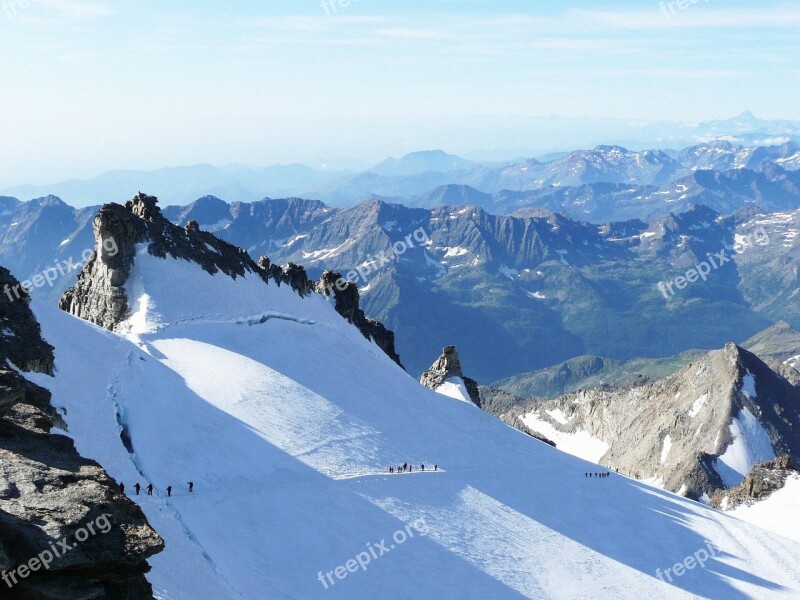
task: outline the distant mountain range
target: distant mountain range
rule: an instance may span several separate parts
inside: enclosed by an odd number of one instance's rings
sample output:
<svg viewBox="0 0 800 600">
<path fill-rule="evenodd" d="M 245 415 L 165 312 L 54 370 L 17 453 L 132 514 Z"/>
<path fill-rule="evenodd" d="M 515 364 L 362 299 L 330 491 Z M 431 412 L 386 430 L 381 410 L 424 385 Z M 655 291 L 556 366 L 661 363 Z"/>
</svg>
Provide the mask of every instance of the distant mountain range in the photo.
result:
<svg viewBox="0 0 800 600">
<path fill-rule="evenodd" d="M 122 201 L 142 188 L 157 190 L 166 203 L 185 204 L 209 194 L 233 202 L 251 202 L 267 197 L 299 197 L 319 199 L 333 206 L 350 207 L 364 200 L 375 199 L 427 208 L 446 204 L 477 204 L 498 214 L 532 206 L 564 211 L 577 218 L 604 221 L 636 217 L 648 218 L 662 214 L 665 203 L 692 201 L 708 186 L 712 197 L 720 186 L 732 188 L 736 202 L 758 201 L 761 194 L 776 205 L 794 200 L 798 190 L 794 172 L 800 169 L 800 145 L 793 141 L 767 146 L 742 145 L 719 139 L 676 151 L 664 150 L 632 151 L 620 146 L 608 145 L 546 157 L 522 159 L 499 163 L 479 163 L 437 150 L 411 153 L 399 159 L 388 159 L 363 172 L 323 171 L 295 164 L 258 169 L 242 167 L 218 168 L 206 165 L 163 169 L 155 172 L 124 171 L 112 172 L 92 180 L 74 180 L 46 186 L 23 186 L 3 191 L 10 196 L 25 199 L 55 195 L 78 207 L 110 201 Z M 706 171 L 717 175 L 701 177 Z"/>
<path fill-rule="evenodd" d="M 246 249 L 255 258 L 266 254 L 277 264 L 303 263 L 315 279 L 327 268 L 347 273 L 361 267 L 366 277 L 356 276 L 366 314 L 382 321 L 395 331 L 398 351 L 410 372 L 420 374 L 446 345 L 456 344 L 466 369 L 478 382 L 487 383 L 589 354 L 620 361 L 640 357 L 668 357 L 691 348 L 713 348 L 731 340 L 743 340 L 780 319 L 800 327 L 800 307 L 795 299 L 800 280 L 800 209 L 763 214 L 752 208 L 727 217 L 705 206 L 647 221 L 637 220 L 596 225 L 543 211 L 536 215 L 493 215 L 476 206 L 422 209 L 370 200 L 350 209 L 335 209 L 318 201 L 293 199 L 230 204 L 207 196 L 185 207 L 165 207 L 164 216 L 183 227 L 193 220 L 202 228 Z M 61 257 L 76 257 L 91 244 L 91 209 L 74 210 L 52 197 L 26 203 L 8 202 L 0 227 L 0 259 L 22 280 L 50 266 Z M 659 288 L 723 249 L 731 259 L 700 281 L 666 296 Z M 34 295 L 55 297 L 72 279 L 64 276 L 50 286 L 34 289 Z M 737 255 L 731 250 L 740 239 L 751 239 L 745 251 Z M 763 246 L 751 242 L 755 230 L 767 237 Z"/>
<path fill-rule="evenodd" d="M 399 199 L 403 204 L 430 208 L 438 206 L 477 205 L 493 213 L 527 215 L 541 209 L 568 214 L 577 219 L 583 219 L 596 223 L 634 219 L 652 219 L 670 212 L 684 211 L 697 204 L 704 204 L 726 215 L 751 205 L 767 211 L 780 210 L 800 206 L 800 171 L 787 171 L 770 162 L 762 166 L 760 171 L 741 169 L 727 171 L 699 170 L 662 186 L 599 182 L 566 187 L 552 185 L 532 191 L 518 191 L 504 190 L 489 195 L 469 186 L 452 184 L 440 187 L 418 198 Z"/>
</svg>

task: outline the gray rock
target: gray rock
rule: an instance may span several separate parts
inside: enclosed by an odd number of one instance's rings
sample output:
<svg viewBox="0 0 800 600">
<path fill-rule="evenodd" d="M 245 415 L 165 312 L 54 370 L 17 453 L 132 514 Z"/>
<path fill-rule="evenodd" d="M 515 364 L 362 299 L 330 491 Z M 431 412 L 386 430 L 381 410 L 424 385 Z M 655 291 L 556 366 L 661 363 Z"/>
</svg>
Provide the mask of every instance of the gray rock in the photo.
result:
<svg viewBox="0 0 800 600">
<path fill-rule="evenodd" d="M 54 357 L 52 347 L 41 338 L 41 328 L 33 317 L 29 307 L 31 297 L 6 268 L 0 266 L 0 290 L 5 290 L 5 293 L 0 293 L 0 363 L 14 363 L 20 370 L 52 374 Z M 3 407 L 0 403 L 0 415 Z"/>
<path fill-rule="evenodd" d="M 444 348 L 441 355 L 433 364 L 429 369 L 424 372 L 420 378 L 420 383 L 424 386 L 429 388 L 435 391 L 448 380 L 452 378 L 460 378 L 464 383 L 470 398 L 476 406 L 481 407 L 482 405 L 481 396 L 477 382 L 469 378 L 464 376 L 457 351 L 455 347 L 451 345 Z"/>
<path fill-rule="evenodd" d="M 767 462 L 755 465 L 741 484 L 734 488 L 716 493 L 708 504 L 715 508 L 725 510 L 731 510 L 743 504 L 751 504 L 756 501 L 766 499 L 776 491 L 783 488 L 788 478 L 799 474 L 797 470 L 792 467 L 792 461 L 790 456 L 786 455 Z"/>
</svg>

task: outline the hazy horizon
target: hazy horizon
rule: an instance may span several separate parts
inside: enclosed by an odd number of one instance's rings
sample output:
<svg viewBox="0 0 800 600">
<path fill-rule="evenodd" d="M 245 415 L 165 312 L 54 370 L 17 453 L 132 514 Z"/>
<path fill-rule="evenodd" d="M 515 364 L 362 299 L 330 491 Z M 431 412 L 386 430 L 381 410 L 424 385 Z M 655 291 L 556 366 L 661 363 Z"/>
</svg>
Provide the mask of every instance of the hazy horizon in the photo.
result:
<svg viewBox="0 0 800 600">
<path fill-rule="evenodd" d="M 361 168 L 390 156 L 437 147 L 458 155 L 508 153 L 515 149 L 544 153 L 626 140 L 624 127 L 615 133 L 614 122 L 695 122 L 730 118 L 748 109 L 762 119 L 800 120 L 796 99 L 800 73 L 796 64 L 800 7 L 783 2 L 688 2 L 685 10 L 670 2 L 641 4 L 613 1 L 598 6 L 585 0 L 563 2 L 412 0 L 401 4 L 380 0 L 273 2 L 263 6 L 220 6 L 210 1 L 136 4 L 129 0 L 105 1 L 31 0 L 25 8 L 16 0 L 0 0 L 0 46 L 8 58 L 0 68 L 6 91 L 0 95 L 0 127 L 5 141 L 0 152 L 0 188 L 96 176 L 115 169 L 144 170 L 195 164 L 263 166 L 294 163 Z"/>
</svg>

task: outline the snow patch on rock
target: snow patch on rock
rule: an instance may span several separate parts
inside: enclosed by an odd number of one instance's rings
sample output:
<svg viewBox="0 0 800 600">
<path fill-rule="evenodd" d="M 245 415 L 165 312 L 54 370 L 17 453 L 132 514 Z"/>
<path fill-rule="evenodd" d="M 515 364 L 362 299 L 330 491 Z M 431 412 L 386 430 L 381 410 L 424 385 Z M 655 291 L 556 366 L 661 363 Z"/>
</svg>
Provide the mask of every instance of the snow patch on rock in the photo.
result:
<svg viewBox="0 0 800 600">
<path fill-rule="evenodd" d="M 609 446 L 606 442 L 594 437 L 585 431 L 578 431 L 574 433 L 566 433 L 558 430 L 549 423 L 540 419 L 533 412 L 521 417 L 524 424 L 532 430 L 555 442 L 558 449 L 583 459 L 596 463 L 607 453 Z"/>
<path fill-rule="evenodd" d="M 727 487 L 733 487 L 739 484 L 755 464 L 775 459 L 775 454 L 769 436 L 755 416 L 747 408 L 743 408 L 737 416 L 731 423 L 730 430 L 733 440 L 724 453 L 715 460 L 715 468 Z"/>
</svg>

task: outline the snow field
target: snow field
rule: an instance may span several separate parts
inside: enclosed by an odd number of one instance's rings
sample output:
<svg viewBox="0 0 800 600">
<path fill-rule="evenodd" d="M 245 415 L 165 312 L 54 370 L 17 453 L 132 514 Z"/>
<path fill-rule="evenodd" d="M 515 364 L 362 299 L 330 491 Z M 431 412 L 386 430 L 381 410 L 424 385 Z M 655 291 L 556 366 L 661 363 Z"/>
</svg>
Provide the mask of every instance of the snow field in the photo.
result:
<svg viewBox="0 0 800 600">
<path fill-rule="evenodd" d="M 595 466 L 530 438 L 466 403 L 423 388 L 316 296 L 301 299 L 288 288 L 209 275 L 186 261 L 161 260 L 139 255 L 129 294 L 138 300 L 147 296 L 126 336 L 109 333 L 36 301 L 33 306 L 47 340 L 56 347 L 57 376 L 31 375 L 31 379 L 51 390 L 81 453 L 97 460 L 131 492 L 135 481 L 155 483 L 156 497 L 134 497 L 166 542 L 167 550 L 153 558 L 149 577 L 160 597 L 168 600 L 292 598 L 617 598 L 780 598 L 800 595 L 800 545 L 695 503 L 614 474 L 601 486 L 587 485 L 583 473 Z M 421 518 L 429 529 L 325 590 L 318 577 Z M 655 570 L 674 563 L 704 545 L 706 539 L 722 550 L 714 560 L 668 585 L 655 578 Z M 388 465 L 437 463 L 446 471 L 409 478 L 385 473 Z M 124 427 L 135 450 L 130 455 L 119 438 Z M 249 317 L 267 312 L 283 315 L 260 322 Z M 164 498 L 166 484 L 176 487 L 173 498 Z M 195 494 L 186 493 L 187 481 L 195 481 Z"/>
</svg>

